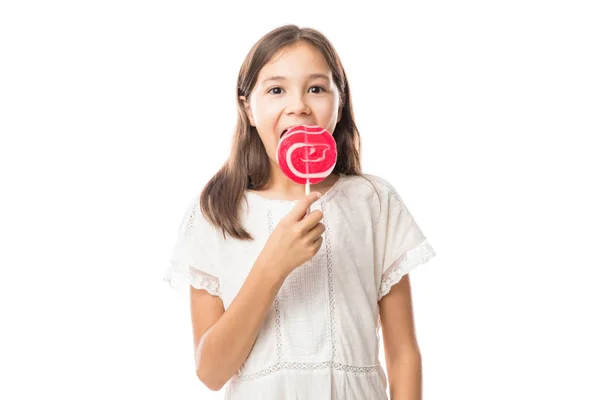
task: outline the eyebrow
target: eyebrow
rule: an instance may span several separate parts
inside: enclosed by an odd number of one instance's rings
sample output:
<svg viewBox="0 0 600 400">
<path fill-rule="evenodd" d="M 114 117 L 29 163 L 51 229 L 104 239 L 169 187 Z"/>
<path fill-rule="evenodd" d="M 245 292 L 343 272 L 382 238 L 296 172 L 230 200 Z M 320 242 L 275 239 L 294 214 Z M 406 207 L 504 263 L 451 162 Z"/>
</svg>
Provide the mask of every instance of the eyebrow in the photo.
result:
<svg viewBox="0 0 600 400">
<path fill-rule="evenodd" d="M 322 78 L 328 80 L 329 80 L 329 76 L 325 74 L 319 73 L 313 73 L 308 76 L 310 80 L 311 79 Z M 263 83 L 269 81 L 273 80 L 276 81 L 283 81 L 287 80 L 287 78 L 283 76 L 272 76 L 267 78 L 262 81 Z"/>
</svg>

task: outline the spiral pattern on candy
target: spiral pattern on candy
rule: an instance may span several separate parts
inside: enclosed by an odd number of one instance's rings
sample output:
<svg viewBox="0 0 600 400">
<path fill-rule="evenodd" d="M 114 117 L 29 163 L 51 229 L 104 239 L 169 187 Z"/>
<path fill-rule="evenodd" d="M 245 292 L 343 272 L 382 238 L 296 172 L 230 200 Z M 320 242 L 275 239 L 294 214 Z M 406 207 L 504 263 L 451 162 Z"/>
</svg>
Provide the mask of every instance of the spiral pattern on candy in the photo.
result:
<svg viewBox="0 0 600 400">
<path fill-rule="evenodd" d="M 293 181 L 300 184 L 304 184 L 308 183 L 313 184 L 319 183 L 329 176 L 335 167 L 337 159 L 337 150 L 335 140 L 329 131 L 317 125 L 298 125 L 288 130 L 280 140 L 277 149 L 277 161 L 283 173 Z"/>
</svg>

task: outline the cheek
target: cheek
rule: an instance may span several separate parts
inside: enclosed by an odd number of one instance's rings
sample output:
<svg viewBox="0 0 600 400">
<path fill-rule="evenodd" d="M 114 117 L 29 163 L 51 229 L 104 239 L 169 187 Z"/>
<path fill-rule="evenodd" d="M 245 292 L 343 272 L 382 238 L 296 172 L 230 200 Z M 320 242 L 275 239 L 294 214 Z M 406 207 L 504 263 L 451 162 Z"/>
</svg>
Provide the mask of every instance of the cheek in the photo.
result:
<svg viewBox="0 0 600 400">
<path fill-rule="evenodd" d="M 278 138 L 273 133 L 273 127 L 275 123 L 276 119 L 272 112 L 270 114 L 269 110 L 262 108 L 264 109 L 259 110 L 255 116 L 256 129 L 266 151 L 268 156 L 274 159 L 276 150 L 278 143 Z"/>
<path fill-rule="evenodd" d="M 275 154 L 277 148 L 278 142 L 274 139 L 272 134 L 267 131 L 263 130 L 258 126 L 258 134 L 267 154 L 271 159 L 275 159 L 276 155 Z"/>
<path fill-rule="evenodd" d="M 278 114 L 281 107 L 273 101 L 258 101 L 255 105 L 253 109 L 253 113 L 256 124 L 260 126 L 265 126 L 269 125 Z"/>
<path fill-rule="evenodd" d="M 313 109 L 317 115 L 317 120 L 324 123 L 328 123 L 337 121 L 337 104 L 336 104 L 330 100 L 329 101 L 320 103 L 319 102 L 318 107 L 314 107 Z"/>
<path fill-rule="evenodd" d="M 332 96 L 326 96 L 328 97 L 323 97 L 315 100 L 314 107 L 318 109 L 321 113 L 325 114 L 329 114 L 333 113 L 337 109 L 338 103 Z"/>
</svg>

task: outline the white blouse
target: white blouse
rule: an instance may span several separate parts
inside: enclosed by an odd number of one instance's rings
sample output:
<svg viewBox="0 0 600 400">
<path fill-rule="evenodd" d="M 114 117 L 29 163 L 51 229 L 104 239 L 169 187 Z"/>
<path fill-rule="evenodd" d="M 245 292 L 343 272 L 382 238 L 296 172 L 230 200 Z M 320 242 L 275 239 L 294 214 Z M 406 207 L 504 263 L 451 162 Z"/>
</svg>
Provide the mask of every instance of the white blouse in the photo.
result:
<svg viewBox="0 0 600 400">
<path fill-rule="evenodd" d="M 365 178 L 343 175 L 310 209 L 321 209 L 326 229 L 322 246 L 313 258 L 293 271 L 285 280 L 267 314 L 251 352 L 244 363 L 223 389 L 227 400 L 250 399 L 272 400 L 309 399 L 379 400 L 386 399 L 387 379 L 379 360 L 380 325 L 378 301 L 411 269 L 426 262 L 436 254 L 397 192 L 390 183 L 377 176 L 365 174 Z M 226 310 L 243 284 L 253 264 L 279 220 L 289 212 L 297 201 L 272 200 L 248 191 L 240 215 L 243 225 L 253 237 L 254 241 L 224 240 L 221 229 L 215 229 L 202 215 L 199 205 L 199 192 L 190 202 L 179 227 L 179 235 L 165 278 L 175 290 L 188 283 L 221 298 Z"/>
</svg>

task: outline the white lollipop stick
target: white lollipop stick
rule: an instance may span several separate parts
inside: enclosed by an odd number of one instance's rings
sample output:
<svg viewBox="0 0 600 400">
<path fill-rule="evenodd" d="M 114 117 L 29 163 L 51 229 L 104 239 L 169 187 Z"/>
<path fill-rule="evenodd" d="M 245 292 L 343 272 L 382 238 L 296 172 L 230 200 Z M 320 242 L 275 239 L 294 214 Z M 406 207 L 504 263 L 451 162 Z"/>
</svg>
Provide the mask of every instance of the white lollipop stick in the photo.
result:
<svg viewBox="0 0 600 400">
<path fill-rule="evenodd" d="M 305 187 L 305 194 L 309 196 L 310 190 L 310 181 L 308 177 L 307 177 Z M 306 174 L 307 176 L 309 175 L 309 171 L 308 162 L 305 163 L 306 167 Z M 305 148 L 305 159 L 308 160 L 308 153 L 307 155 L 308 148 Z M 306 131 L 304 134 L 305 139 L 305 143 L 308 140 Z M 311 211 L 311 207 L 310 205 L 307 211 L 307 216 Z"/>
</svg>

